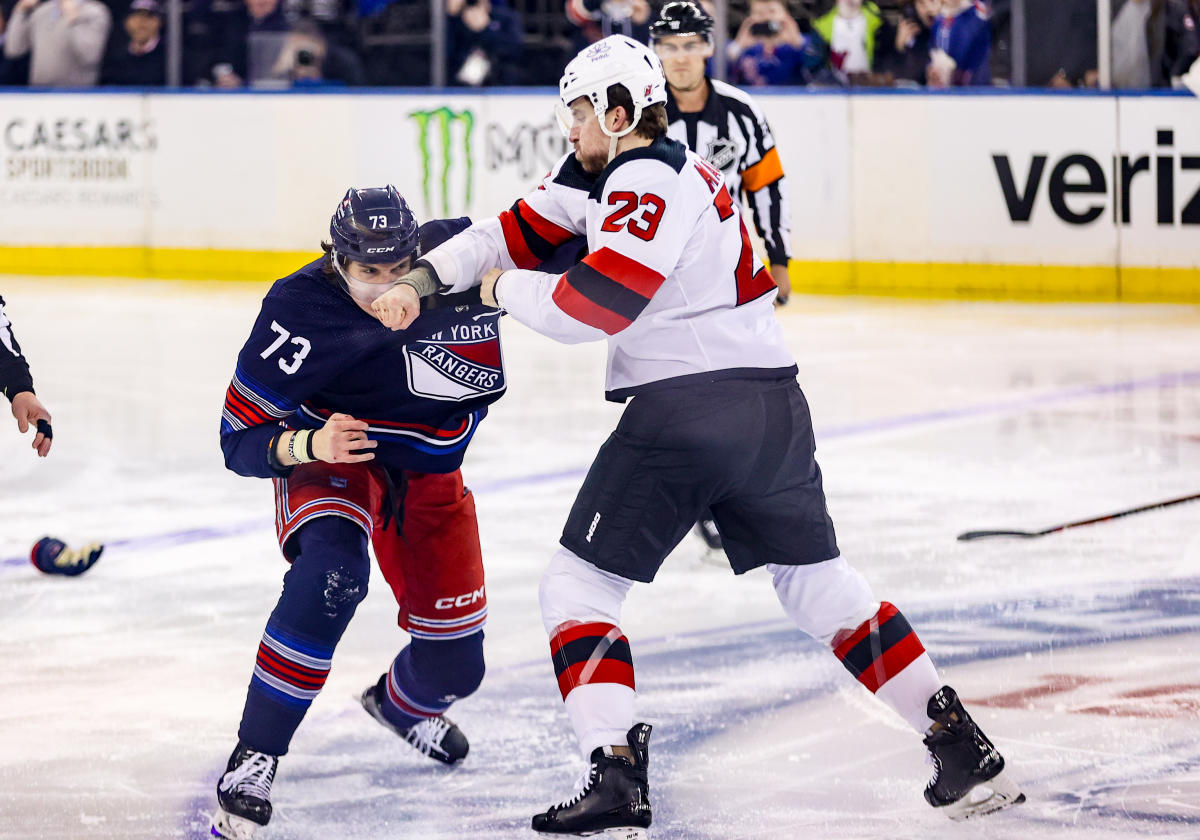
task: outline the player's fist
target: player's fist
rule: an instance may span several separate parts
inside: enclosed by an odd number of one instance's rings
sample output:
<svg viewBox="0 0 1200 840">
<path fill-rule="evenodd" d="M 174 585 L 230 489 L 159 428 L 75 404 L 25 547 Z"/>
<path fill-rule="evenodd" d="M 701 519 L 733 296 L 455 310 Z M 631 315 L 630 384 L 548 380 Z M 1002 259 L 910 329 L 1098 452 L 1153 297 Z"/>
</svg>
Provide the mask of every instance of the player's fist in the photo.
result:
<svg viewBox="0 0 1200 840">
<path fill-rule="evenodd" d="M 48 455 L 52 444 L 51 415 L 33 392 L 24 390 L 12 398 L 12 413 L 17 422 L 19 431 L 25 434 L 33 425 L 37 429 L 32 446 L 42 458 Z"/>
<path fill-rule="evenodd" d="M 354 463 L 368 461 L 374 459 L 375 455 L 372 451 L 377 445 L 377 441 L 367 439 L 368 424 L 349 415 L 341 413 L 333 413 L 323 427 L 315 432 L 312 439 L 313 453 L 319 460 L 329 463 Z"/>
<path fill-rule="evenodd" d="M 389 329 L 400 330 L 408 328 L 420 313 L 420 299 L 414 287 L 408 284 L 401 283 L 388 290 L 371 304 L 372 313 Z"/>
</svg>

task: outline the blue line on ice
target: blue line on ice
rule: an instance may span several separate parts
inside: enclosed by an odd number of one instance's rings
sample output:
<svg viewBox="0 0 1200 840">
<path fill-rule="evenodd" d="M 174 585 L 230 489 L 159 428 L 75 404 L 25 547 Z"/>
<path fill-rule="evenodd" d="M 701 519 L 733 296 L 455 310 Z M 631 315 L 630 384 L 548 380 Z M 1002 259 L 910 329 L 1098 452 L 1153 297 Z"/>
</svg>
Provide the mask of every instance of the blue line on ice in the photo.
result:
<svg viewBox="0 0 1200 840">
<path fill-rule="evenodd" d="M 1200 386 L 1200 371 L 1182 371 L 1112 383 L 1072 387 L 1035 396 L 989 402 L 965 407 L 891 417 L 817 430 L 816 437 L 821 441 L 926 425 L 945 421 L 1015 413 L 1048 405 L 1118 393 L 1129 393 L 1147 389 Z M 203 527 L 165 533 L 105 541 L 106 549 L 117 548 L 139 550 L 158 549 L 208 540 L 229 538 L 265 529 L 270 523 L 258 519 L 217 527 Z M 470 484 L 477 493 L 485 493 L 562 481 L 581 479 L 586 474 L 586 467 L 517 476 Z M 0 559 L 0 568 L 22 566 L 29 562 L 28 555 Z"/>
</svg>

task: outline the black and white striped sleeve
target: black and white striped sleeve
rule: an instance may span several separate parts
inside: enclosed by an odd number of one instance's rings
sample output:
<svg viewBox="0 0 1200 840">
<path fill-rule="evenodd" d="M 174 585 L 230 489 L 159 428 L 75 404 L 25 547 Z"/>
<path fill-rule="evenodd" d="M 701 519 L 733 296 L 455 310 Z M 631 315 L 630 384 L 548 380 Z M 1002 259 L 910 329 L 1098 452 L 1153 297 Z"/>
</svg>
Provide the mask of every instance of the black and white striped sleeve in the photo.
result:
<svg viewBox="0 0 1200 840">
<path fill-rule="evenodd" d="M 742 190 L 750 207 L 754 224 L 765 245 L 768 256 L 772 264 L 786 265 L 791 255 L 790 242 L 790 208 L 786 181 L 772 132 L 761 110 L 747 96 L 740 117 L 747 134 L 747 145 L 740 169 Z"/>
<path fill-rule="evenodd" d="M 29 368 L 13 333 L 12 328 L 4 309 L 4 300 L 0 296 L 0 391 L 11 401 L 15 395 L 26 391 L 33 392 L 33 383 Z"/>
</svg>

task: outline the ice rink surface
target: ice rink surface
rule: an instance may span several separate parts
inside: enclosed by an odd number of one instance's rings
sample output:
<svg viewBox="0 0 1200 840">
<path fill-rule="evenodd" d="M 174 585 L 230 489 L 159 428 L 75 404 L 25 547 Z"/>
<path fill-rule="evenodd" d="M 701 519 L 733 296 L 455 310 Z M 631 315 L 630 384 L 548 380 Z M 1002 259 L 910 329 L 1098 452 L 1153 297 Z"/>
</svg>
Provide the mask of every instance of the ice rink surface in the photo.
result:
<svg viewBox="0 0 1200 840">
<path fill-rule="evenodd" d="M 622 620 L 637 664 L 640 715 L 655 726 L 650 748 L 655 840 L 1018 838 L 1200 838 L 1200 501 L 1027 541 L 955 542 L 957 532 L 980 528 L 1035 529 L 1200 491 L 1200 310 L 1194 307 L 911 302 L 797 297 L 781 315 L 815 419 L 820 460 L 842 551 L 912 622 L 939 666 L 1004 753 L 1030 801 L 986 820 L 954 825 L 925 805 L 920 794 L 929 772 L 919 739 L 847 675 L 831 655 L 787 624 L 762 571 L 739 578 L 702 558 L 699 542 L 682 543 L 652 586 L 635 586 Z M 40 462 L 5 414 L 0 429 L 0 661 L 0 839 L 206 837 L 216 781 L 231 749 L 258 641 L 285 569 L 273 541 L 271 485 L 225 472 L 216 439 L 223 394 L 264 288 L 0 278 L 0 289 L 54 421 L 55 449 Z M 526 838 L 530 814 L 567 796 L 581 767 L 559 699 L 537 608 L 536 585 L 584 471 L 621 409 L 602 400 L 603 346 L 556 346 L 508 320 L 504 326 L 510 390 L 481 428 L 463 472 L 477 494 L 488 579 L 487 680 L 451 713 L 472 740 L 471 754 L 460 768 L 435 767 L 367 717 L 355 700 L 405 642 L 387 586 L 374 587 L 338 649 L 329 681 L 281 763 L 273 797 L 277 814 L 261 840 Z M 99 564 L 81 579 L 45 578 L 27 564 L 30 545 L 43 534 L 109 546 Z"/>
</svg>

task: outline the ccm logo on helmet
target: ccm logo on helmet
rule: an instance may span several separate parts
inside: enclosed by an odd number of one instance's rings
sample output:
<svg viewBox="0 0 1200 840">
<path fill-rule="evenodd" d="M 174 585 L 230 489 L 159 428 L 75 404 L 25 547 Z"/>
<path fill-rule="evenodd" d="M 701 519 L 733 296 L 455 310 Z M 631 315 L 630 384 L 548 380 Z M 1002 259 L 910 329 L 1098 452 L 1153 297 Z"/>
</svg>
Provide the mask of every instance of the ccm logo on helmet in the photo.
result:
<svg viewBox="0 0 1200 840">
<path fill-rule="evenodd" d="M 482 586 L 477 590 L 457 596 L 439 598 L 435 603 L 435 609 L 441 610 L 465 607 L 476 603 L 484 598 L 485 587 Z"/>
<path fill-rule="evenodd" d="M 395 246 L 390 246 L 385 248 L 383 247 L 367 248 L 365 252 L 369 254 L 383 253 L 387 253 L 395 250 Z"/>
</svg>

